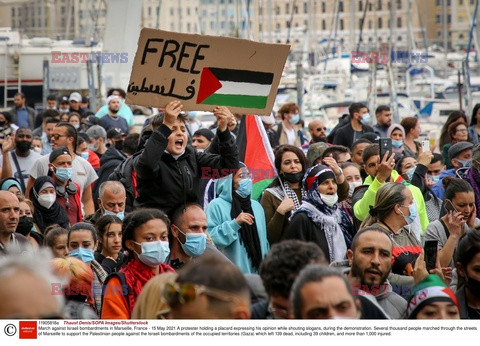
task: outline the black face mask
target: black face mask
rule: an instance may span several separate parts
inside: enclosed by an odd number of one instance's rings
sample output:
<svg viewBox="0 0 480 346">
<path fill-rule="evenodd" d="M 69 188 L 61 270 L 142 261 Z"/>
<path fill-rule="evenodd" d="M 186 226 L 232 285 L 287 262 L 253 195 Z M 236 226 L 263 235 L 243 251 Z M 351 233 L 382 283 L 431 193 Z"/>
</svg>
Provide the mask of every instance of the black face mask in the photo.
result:
<svg viewBox="0 0 480 346">
<path fill-rule="evenodd" d="M 33 218 L 27 216 L 23 216 L 19 218 L 19 222 L 17 226 L 16 232 L 25 236 L 28 236 L 30 233 L 32 229 L 33 225 Z"/>
<path fill-rule="evenodd" d="M 302 172 L 294 173 L 282 173 L 282 175 L 283 179 L 290 183 L 297 183 L 301 181 L 304 175 L 304 174 L 303 170 Z"/>
<path fill-rule="evenodd" d="M 3 127 L 6 123 L 6 121 L 0 121 L 0 127 Z"/>
<path fill-rule="evenodd" d="M 117 150 L 121 151 L 123 150 L 123 146 L 124 142 L 123 140 L 118 140 L 120 141 L 116 141 L 114 144 L 114 146 Z"/>
<path fill-rule="evenodd" d="M 16 148 L 20 151 L 18 152 L 24 153 L 28 152 L 30 150 L 32 143 L 33 142 L 25 141 L 18 141 L 20 142 L 16 142 Z"/>
</svg>

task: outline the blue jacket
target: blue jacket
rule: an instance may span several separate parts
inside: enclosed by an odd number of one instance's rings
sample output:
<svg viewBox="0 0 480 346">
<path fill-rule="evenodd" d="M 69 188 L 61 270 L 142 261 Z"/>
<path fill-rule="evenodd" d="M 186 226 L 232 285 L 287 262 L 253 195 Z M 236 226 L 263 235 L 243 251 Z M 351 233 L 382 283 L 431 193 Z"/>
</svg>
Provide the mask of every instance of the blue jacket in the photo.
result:
<svg viewBox="0 0 480 346">
<path fill-rule="evenodd" d="M 440 176 L 439 180 L 432 188 L 432 190 L 437 197 L 442 200 L 444 199 L 444 195 L 445 191 L 442 183 L 443 179 L 444 178 L 448 176 L 456 178 L 455 170 L 456 171 L 455 169 L 449 169 L 444 171 L 440 174 Z"/>
<path fill-rule="evenodd" d="M 468 127 L 468 131 L 469 137 L 474 145 L 478 143 L 478 136 L 475 127 L 475 125 L 472 125 Z"/>
<path fill-rule="evenodd" d="M 227 177 L 222 179 L 217 179 L 215 185 L 218 197 L 211 201 L 206 210 L 208 225 L 208 231 L 214 243 L 222 252 L 228 258 L 244 273 L 254 273 L 258 272 L 252 266 L 251 261 L 248 257 L 247 252 L 241 241 L 239 233 L 241 226 L 230 216 L 232 205 L 233 181 L 232 174 Z M 267 238 L 265 214 L 261 205 L 256 200 L 251 200 L 252 207 L 259 238 L 262 255 L 263 259 L 269 250 L 269 244 Z"/>
</svg>

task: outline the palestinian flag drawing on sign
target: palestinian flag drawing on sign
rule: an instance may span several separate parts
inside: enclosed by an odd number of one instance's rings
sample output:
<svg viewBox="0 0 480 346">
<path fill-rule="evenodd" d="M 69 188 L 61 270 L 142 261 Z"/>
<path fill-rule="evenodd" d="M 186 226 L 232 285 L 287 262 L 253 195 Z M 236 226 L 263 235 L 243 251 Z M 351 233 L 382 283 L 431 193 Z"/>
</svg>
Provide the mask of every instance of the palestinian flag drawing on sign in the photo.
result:
<svg viewBox="0 0 480 346">
<path fill-rule="evenodd" d="M 221 68 L 205 67 L 202 71 L 196 103 L 202 104 L 262 109 L 266 107 L 273 80 L 274 74 L 272 73 L 243 70 L 227 69 Z"/>
</svg>

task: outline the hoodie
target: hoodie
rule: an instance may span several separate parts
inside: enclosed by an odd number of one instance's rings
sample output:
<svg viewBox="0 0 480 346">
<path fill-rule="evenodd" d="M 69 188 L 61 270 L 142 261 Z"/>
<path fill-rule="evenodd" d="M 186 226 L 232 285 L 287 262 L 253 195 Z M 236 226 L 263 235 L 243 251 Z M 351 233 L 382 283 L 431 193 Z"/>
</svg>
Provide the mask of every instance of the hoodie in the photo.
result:
<svg viewBox="0 0 480 346">
<path fill-rule="evenodd" d="M 403 178 L 394 170 L 392 170 L 390 181 L 404 183 L 410 190 L 417 206 L 418 216 L 412 224 L 412 230 L 419 241 L 422 234 L 423 235 L 429 223 L 428 217 L 426 211 L 425 203 L 423 195 L 419 188 L 403 180 Z M 362 198 L 355 203 L 353 209 L 356 218 L 362 221 L 366 218 L 369 212 L 369 207 L 374 205 L 377 191 L 384 183 L 379 182 L 377 178 L 372 179 L 372 177 L 368 176 L 363 183 L 369 187 L 365 192 Z"/>
<path fill-rule="evenodd" d="M 221 179 L 217 179 L 215 184 L 216 192 L 218 197 L 211 201 L 208 206 L 206 211 L 208 223 L 208 231 L 214 243 L 221 252 L 228 258 L 245 274 L 252 273 L 256 273 L 248 256 L 239 234 L 241 227 L 234 219 L 232 220 L 231 215 L 233 187 L 233 174 Z M 265 215 L 262 206 L 257 201 L 251 200 L 252 207 L 261 247 L 262 257 L 263 259 L 269 250 L 269 244 L 267 239 Z"/>
<path fill-rule="evenodd" d="M 452 168 L 441 172 L 439 179 L 439 180 L 432 188 L 433 193 L 441 200 L 443 200 L 445 191 L 443 185 L 443 178 L 447 177 L 447 176 L 455 178 L 457 178 L 456 173 L 456 169 Z"/>
</svg>

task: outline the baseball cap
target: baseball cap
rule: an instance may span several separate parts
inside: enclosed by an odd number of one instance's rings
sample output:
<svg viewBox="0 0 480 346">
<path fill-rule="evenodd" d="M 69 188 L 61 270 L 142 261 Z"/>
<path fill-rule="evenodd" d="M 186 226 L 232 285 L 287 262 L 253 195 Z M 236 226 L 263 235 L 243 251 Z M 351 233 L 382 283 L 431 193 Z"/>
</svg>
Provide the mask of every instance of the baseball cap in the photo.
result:
<svg viewBox="0 0 480 346">
<path fill-rule="evenodd" d="M 60 96 L 59 103 L 62 104 L 67 103 L 68 105 L 69 99 L 67 96 L 62 96 L 61 98 Z"/>
<path fill-rule="evenodd" d="M 80 102 L 82 101 L 82 97 L 80 93 L 76 92 L 74 92 L 70 94 L 69 101 L 73 101 Z"/>
<path fill-rule="evenodd" d="M 106 139 L 106 132 L 104 128 L 98 125 L 93 125 L 95 126 L 91 126 L 86 132 L 86 133 L 90 138 L 99 139 L 97 138 L 102 138 Z"/>
<path fill-rule="evenodd" d="M 307 152 L 307 160 L 311 166 L 312 164 L 320 157 L 322 156 L 324 151 L 329 147 L 327 143 L 322 142 L 318 142 L 310 145 Z"/>
<path fill-rule="evenodd" d="M 100 124 L 100 119 L 98 118 L 94 115 L 89 115 L 85 120 L 85 124 L 89 127 Z"/>
<path fill-rule="evenodd" d="M 53 150 L 52 151 L 49 156 L 49 162 L 52 163 L 57 158 L 61 155 L 71 155 L 68 149 L 64 146 L 61 146 Z"/>
<path fill-rule="evenodd" d="M 459 142 L 451 146 L 448 150 L 448 156 L 450 160 L 457 157 L 460 153 L 466 150 L 471 149 L 473 148 L 473 144 L 469 142 L 461 141 L 463 142 Z"/>
<path fill-rule="evenodd" d="M 119 128 L 110 128 L 107 132 L 107 139 L 114 139 L 119 138 L 125 136 L 125 133 Z"/>
</svg>

